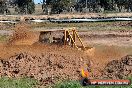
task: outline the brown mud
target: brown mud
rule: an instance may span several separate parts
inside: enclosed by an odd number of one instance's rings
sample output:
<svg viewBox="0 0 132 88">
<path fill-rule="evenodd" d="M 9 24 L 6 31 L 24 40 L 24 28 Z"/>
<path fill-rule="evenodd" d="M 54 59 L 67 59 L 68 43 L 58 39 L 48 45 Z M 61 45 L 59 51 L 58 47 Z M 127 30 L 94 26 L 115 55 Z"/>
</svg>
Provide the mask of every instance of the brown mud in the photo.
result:
<svg viewBox="0 0 132 88">
<path fill-rule="evenodd" d="M 96 78 L 102 79 L 105 78 L 110 78 L 114 79 L 116 78 L 121 79 L 132 75 L 132 69 L 131 71 L 132 65 L 131 66 L 132 61 L 132 57 L 131 36 L 132 31 L 119 32 L 121 31 L 108 31 L 102 32 L 98 31 L 94 32 L 90 31 L 86 32 L 79 32 L 79 34 L 84 42 L 85 46 L 87 46 L 94 47 L 86 51 L 78 50 L 69 46 L 58 45 L 46 44 L 39 43 L 38 40 L 39 33 L 32 32 L 30 26 L 25 24 L 21 25 L 20 24 L 15 27 L 15 31 L 7 43 L 0 44 L 0 76 L 17 77 L 29 77 L 34 78 L 40 81 L 41 85 L 46 85 L 53 84 L 60 80 L 66 80 L 68 79 L 73 80 L 77 80 L 81 77 L 80 72 L 81 68 L 85 68 L 88 69 L 89 73 L 89 78 L 93 79 Z M 127 44 L 127 49 L 125 44 L 118 40 L 119 39 L 120 38 L 125 38 L 129 39 L 130 43 Z M 111 46 L 109 42 L 109 41 L 113 42 L 111 41 L 113 40 L 107 40 L 110 36 L 119 42 L 114 42 Z M 98 45 L 100 39 L 105 41 L 105 44 L 103 41 L 102 45 Z M 118 44 L 122 43 L 122 45 L 118 47 Z M 91 36 L 92 32 L 94 36 Z M 95 41 L 96 39 L 96 42 L 92 42 L 93 40 Z M 118 74 L 117 73 L 121 72 L 122 73 Z M 97 36 L 94 35 L 96 34 Z M 117 44 L 116 46 L 114 45 Z"/>
</svg>

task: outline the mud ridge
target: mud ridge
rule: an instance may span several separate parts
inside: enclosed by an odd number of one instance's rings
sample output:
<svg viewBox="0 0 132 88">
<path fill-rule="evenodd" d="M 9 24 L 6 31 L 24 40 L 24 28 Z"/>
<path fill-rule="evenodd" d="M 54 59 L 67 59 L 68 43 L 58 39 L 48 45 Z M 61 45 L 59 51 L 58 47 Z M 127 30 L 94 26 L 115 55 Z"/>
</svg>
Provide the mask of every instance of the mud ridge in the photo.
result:
<svg viewBox="0 0 132 88">
<path fill-rule="evenodd" d="M 89 66 L 89 60 L 87 59 L 83 59 L 83 61 L 81 61 L 79 60 L 83 58 L 81 57 L 71 57 L 67 56 L 67 57 L 62 55 L 50 54 L 45 54 L 47 53 L 40 55 L 42 56 L 35 56 L 25 52 L 24 53 L 20 53 L 10 57 L 8 60 L 1 60 L 0 63 L 0 76 L 15 77 L 27 77 L 34 78 L 40 81 L 41 84 L 39 85 L 46 85 L 53 84 L 60 80 L 65 79 L 73 80 L 78 80 L 80 76 L 80 69 L 83 64 L 88 64 Z"/>
<path fill-rule="evenodd" d="M 122 58 L 120 59 L 122 60 L 114 60 L 108 63 L 104 69 L 103 77 L 109 79 L 123 79 L 129 77 L 131 77 L 132 75 L 132 55 L 128 55 Z"/>
</svg>

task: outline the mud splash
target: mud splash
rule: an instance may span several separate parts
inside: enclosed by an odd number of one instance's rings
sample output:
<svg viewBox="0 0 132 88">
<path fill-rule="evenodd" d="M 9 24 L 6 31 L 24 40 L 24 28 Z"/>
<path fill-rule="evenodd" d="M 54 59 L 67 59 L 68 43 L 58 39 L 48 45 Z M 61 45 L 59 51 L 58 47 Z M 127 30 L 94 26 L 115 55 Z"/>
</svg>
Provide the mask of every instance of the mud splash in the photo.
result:
<svg viewBox="0 0 132 88">
<path fill-rule="evenodd" d="M 27 24 L 23 23 L 19 23 L 21 24 L 17 24 L 14 28 L 14 31 L 12 36 L 10 38 L 7 44 L 10 45 L 31 45 L 36 42 L 37 42 L 39 37 L 38 38 L 39 34 L 40 33 L 34 32 L 33 33 L 31 26 Z"/>
</svg>

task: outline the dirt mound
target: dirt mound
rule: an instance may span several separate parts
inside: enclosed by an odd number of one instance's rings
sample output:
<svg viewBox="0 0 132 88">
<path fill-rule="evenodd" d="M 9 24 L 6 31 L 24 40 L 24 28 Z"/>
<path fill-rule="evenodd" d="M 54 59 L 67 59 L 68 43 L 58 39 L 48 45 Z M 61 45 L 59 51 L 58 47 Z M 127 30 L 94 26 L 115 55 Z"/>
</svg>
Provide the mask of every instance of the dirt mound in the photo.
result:
<svg viewBox="0 0 132 88">
<path fill-rule="evenodd" d="M 132 26 L 132 22 L 130 22 L 129 21 L 128 26 Z"/>
<path fill-rule="evenodd" d="M 21 24 L 18 24 L 15 26 L 13 36 L 11 36 L 11 38 L 9 40 L 8 44 L 19 45 L 31 45 L 35 42 L 38 41 L 38 34 L 32 31 L 32 29 L 30 25 L 23 23 L 19 23 Z"/>
<path fill-rule="evenodd" d="M 122 58 L 120 59 L 122 60 L 114 60 L 108 63 L 105 68 L 104 71 L 104 76 L 105 78 L 118 79 L 122 79 L 127 77 L 132 76 L 132 55 L 128 55 Z"/>
<path fill-rule="evenodd" d="M 34 78 L 40 81 L 43 85 L 47 85 L 51 83 L 53 84 L 54 83 L 60 80 L 65 79 L 77 79 L 75 80 L 79 79 L 80 75 L 80 71 L 79 73 L 81 66 L 83 66 L 85 64 L 89 65 L 89 60 L 83 57 L 73 56 L 66 56 L 54 54 L 44 53 L 40 56 L 36 56 L 26 53 L 21 53 L 10 57 L 8 60 L 1 60 L 0 67 L 0 74 L 1 76 L 16 77 L 29 77 Z M 83 60 L 80 60 L 81 59 Z"/>
</svg>

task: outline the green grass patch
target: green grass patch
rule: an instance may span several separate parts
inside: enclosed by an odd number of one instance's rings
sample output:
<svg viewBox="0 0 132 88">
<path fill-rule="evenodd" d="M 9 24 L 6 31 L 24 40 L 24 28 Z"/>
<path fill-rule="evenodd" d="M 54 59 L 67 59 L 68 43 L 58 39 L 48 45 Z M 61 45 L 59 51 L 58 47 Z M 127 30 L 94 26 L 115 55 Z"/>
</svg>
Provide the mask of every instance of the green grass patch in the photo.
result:
<svg viewBox="0 0 132 88">
<path fill-rule="evenodd" d="M 53 88 L 83 88 L 79 82 L 77 81 L 64 81 L 66 82 L 59 83 L 52 87 Z"/>
<path fill-rule="evenodd" d="M 33 79 L 27 78 L 11 78 L 4 77 L 0 78 L 0 88 L 37 88 L 35 86 L 37 85 L 37 81 Z"/>
</svg>

